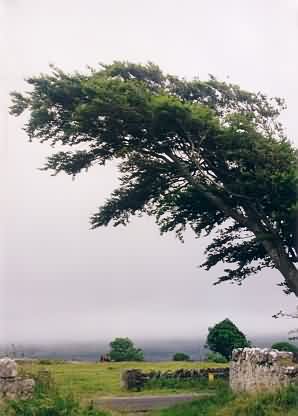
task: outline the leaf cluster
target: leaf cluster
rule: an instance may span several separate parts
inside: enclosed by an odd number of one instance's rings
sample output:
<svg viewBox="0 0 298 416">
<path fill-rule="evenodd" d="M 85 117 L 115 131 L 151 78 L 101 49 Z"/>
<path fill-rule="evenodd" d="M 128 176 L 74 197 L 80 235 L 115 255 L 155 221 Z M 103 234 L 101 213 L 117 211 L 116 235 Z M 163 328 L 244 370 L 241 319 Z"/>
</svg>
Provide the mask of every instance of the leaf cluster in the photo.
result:
<svg viewBox="0 0 298 416">
<path fill-rule="evenodd" d="M 110 351 L 109 356 L 112 361 L 120 362 L 123 361 L 144 361 L 144 355 L 143 351 L 139 348 L 135 348 L 133 342 L 128 338 L 117 338 L 110 343 L 111 350 Z"/>
<path fill-rule="evenodd" d="M 246 338 L 246 337 L 236 326 L 231 320 L 225 319 L 217 324 L 213 327 L 209 328 L 209 332 L 207 338 L 206 346 L 212 351 L 216 353 L 220 353 L 223 357 L 224 356 L 228 361 L 231 357 L 233 349 L 238 348 L 250 347 L 250 342 Z"/>
</svg>

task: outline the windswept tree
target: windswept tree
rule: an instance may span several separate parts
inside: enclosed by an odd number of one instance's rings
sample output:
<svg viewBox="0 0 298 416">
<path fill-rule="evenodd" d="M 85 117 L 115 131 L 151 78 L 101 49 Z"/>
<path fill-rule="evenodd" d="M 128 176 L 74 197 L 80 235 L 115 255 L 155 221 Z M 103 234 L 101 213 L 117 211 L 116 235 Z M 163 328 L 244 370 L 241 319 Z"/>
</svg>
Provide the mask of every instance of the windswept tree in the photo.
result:
<svg viewBox="0 0 298 416">
<path fill-rule="evenodd" d="M 189 226 L 197 236 L 207 235 L 215 230 L 213 242 L 206 248 L 206 261 L 201 265 L 208 270 L 220 262 L 227 265 L 224 273 L 217 282 L 232 281 L 240 284 L 247 277 L 265 268 L 277 268 L 283 277 L 282 284 L 286 292 L 298 295 L 297 246 L 297 151 L 285 136 L 278 120 L 279 113 L 284 107 L 283 101 L 277 98 L 271 99 L 260 93 L 247 92 L 234 85 L 219 81 L 213 77 L 204 82 L 196 78 L 190 81 L 165 74 L 154 64 L 140 65 L 116 62 L 85 74 L 78 73 L 68 74 L 54 67 L 48 75 L 43 74 L 27 80 L 32 89 L 23 95 L 16 92 L 12 94 L 13 102 L 11 113 L 17 116 L 29 109 L 29 119 L 25 129 L 31 140 L 47 141 L 52 145 L 66 145 L 68 149 L 49 156 L 45 168 L 56 174 L 63 171 L 72 176 L 94 165 L 105 165 L 108 161 L 117 160 L 120 174 L 120 185 L 101 208 L 91 218 L 92 227 L 127 224 L 131 215 L 144 213 L 155 216 L 161 232 L 175 231 L 181 239 L 184 231 Z"/>
</svg>

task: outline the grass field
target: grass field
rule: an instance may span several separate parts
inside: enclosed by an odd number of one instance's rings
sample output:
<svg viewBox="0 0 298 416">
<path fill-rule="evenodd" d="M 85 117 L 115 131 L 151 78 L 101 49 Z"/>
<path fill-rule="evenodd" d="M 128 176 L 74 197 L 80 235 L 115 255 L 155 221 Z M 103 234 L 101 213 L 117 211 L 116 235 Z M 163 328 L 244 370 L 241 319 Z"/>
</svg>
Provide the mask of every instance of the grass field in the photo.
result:
<svg viewBox="0 0 298 416">
<path fill-rule="evenodd" d="M 219 364 L 203 362 L 135 362 L 108 363 L 80 362 L 76 363 L 68 362 L 64 362 L 60 363 L 54 362 L 48 365 L 40 364 L 37 362 L 24 363 L 18 365 L 24 373 L 28 373 L 35 374 L 42 370 L 48 370 L 51 374 L 57 386 L 62 393 L 72 393 L 77 399 L 84 400 L 89 400 L 101 397 L 112 396 L 155 394 L 160 394 L 172 392 L 176 392 L 178 390 L 168 388 L 148 390 L 148 389 L 141 392 L 129 392 L 122 389 L 120 384 L 121 374 L 123 370 L 131 368 L 137 368 L 145 371 L 154 370 L 173 370 L 181 368 L 225 367 L 227 364 Z M 179 389 L 180 392 L 190 390 L 189 388 L 184 390 Z"/>
<path fill-rule="evenodd" d="M 204 400 L 196 400 L 192 402 L 179 405 L 166 409 L 154 412 L 149 416 L 298 416 L 298 385 L 292 385 L 279 391 L 273 392 L 265 392 L 253 395 L 244 394 L 234 395 L 227 387 L 223 386 L 219 389 L 215 395 Z"/>
<path fill-rule="evenodd" d="M 146 390 L 138 393 L 121 390 L 120 377 L 122 371 L 129 368 L 137 368 L 147 371 L 151 369 L 164 371 L 183 368 L 225 367 L 224 365 L 196 362 L 185 363 L 169 362 L 151 363 L 147 362 L 111 363 L 93 363 L 81 362 L 77 363 L 57 362 L 52 362 L 47 365 L 36 362 L 32 363 L 23 363 L 19 365 L 23 373 L 37 373 L 42 370 L 47 369 L 52 375 L 62 395 L 54 402 L 55 393 L 51 400 L 50 392 L 56 390 L 49 390 L 49 395 L 43 396 L 38 403 L 38 397 L 34 398 L 27 404 L 20 400 L 17 404 L 19 411 L 8 414 L 12 416 L 45 416 L 60 415 L 60 410 L 57 414 L 57 409 L 61 407 L 61 398 L 65 395 L 65 405 L 61 414 L 70 415 L 66 409 L 67 405 L 67 397 L 71 392 L 74 397 L 80 400 L 83 407 L 87 405 L 90 400 L 110 396 L 170 393 L 176 391 L 172 389 L 159 389 Z M 228 383 L 222 382 L 217 382 L 207 387 L 212 390 L 212 394 L 200 400 L 195 400 L 190 403 L 181 404 L 164 410 L 149 412 L 147 416 L 270 416 L 298 416 L 298 385 L 291 385 L 281 390 L 272 393 L 268 392 L 260 393 L 255 395 L 235 394 L 228 388 Z M 84 416 L 123 416 L 124 412 L 100 411 L 87 411 L 87 407 L 81 408 L 72 414 Z M 50 404 L 54 406 L 54 410 L 44 413 L 44 408 L 48 409 Z M 23 412 L 25 405 L 31 407 L 29 412 Z M 2 414 L 0 405 L 0 416 L 8 416 L 6 409 Z M 137 416 L 134 412 L 124 416 Z M 200 387 L 196 386 L 197 392 Z"/>
</svg>

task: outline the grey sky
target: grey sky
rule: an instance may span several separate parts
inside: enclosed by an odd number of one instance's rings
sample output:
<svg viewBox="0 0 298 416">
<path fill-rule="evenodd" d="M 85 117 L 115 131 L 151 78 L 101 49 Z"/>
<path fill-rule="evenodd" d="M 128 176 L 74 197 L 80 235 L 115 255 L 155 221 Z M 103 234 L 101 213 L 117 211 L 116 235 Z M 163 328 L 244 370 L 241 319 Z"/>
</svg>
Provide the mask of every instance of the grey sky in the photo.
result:
<svg viewBox="0 0 298 416">
<path fill-rule="evenodd" d="M 219 0 L 215 1 L 191 0 L 178 1 L 102 0 L 0 0 L 1 32 L 1 96 L 1 259 L 0 334 L 3 341 L 38 340 L 103 339 L 115 336 L 147 337 L 198 336 L 206 334 L 208 326 L 226 317 L 231 317 L 249 335 L 283 332 L 284 337 L 294 324 L 291 320 L 272 320 L 271 315 L 280 309 L 293 310 L 296 305 L 296 298 L 285 296 L 275 284 L 281 279 L 275 271 L 263 272 L 240 287 L 229 284 L 213 287 L 212 283 L 223 266 L 209 272 L 197 268 L 203 258 L 205 242 L 188 233 L 184 246 L 171 235 L 160 237 L 156 225 L 148 218 L 134 219 L 129 227 L 89 230 L 88 218 L 106 198 L 118 181 L 114 168 L 95 168 L 73 181 L 64 174 L 54 178 L 38 170 L 51 150 L 45 145 L 29 144 L 22 128 L 26 118 L 15 119 L 7 115 L 8 91 L 27 88 L 23 79 L 28 76 L 48 71 L 50 62 L 68 71 L 83 70 L 89 65 L 116 60 L 143 62 L 150 60 L 160 65 L 163 70 L 182 76 L 206 78 L 209 72 L 223 79 L 229 79 L 245 88 L 287 98 L 288 109 L 282 117 L 289 135 L 297 144 L 298 2 L 293 0 Z"/>
</svg>

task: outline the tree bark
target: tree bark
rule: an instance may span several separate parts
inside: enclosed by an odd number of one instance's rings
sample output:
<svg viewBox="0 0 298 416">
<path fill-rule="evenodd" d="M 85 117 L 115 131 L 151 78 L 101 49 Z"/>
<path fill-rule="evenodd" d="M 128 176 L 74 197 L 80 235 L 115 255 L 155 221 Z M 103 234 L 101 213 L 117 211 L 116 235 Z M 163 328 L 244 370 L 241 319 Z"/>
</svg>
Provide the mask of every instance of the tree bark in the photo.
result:
<svg viewBox="0 0 298 416">
<path fill-rule="evenodd" d="M 293 262 L 289 259 L 287 254 L 282 246 L 277 248 L 271 241 L 265 240 L 262 243 L 268 254 L 270 256 L 276 267 L 280 272 L 282 274 L 289 289 L 298 297 L 298 271 Z"/>
<path fill-rule="evenodd" d="M 246 210 L 248 215 L 247 220 L 248 226 L 255 235 L 261 242 L 266 251 L 272 260 L 276 268 L 277 268 L 284 278 L 287 286 L 290 290 L 292 292 L 298 297 L 298 271 L 294 264 L 289 257 L 277 233 L 273 230 L 269 231 L 261 225 L 259 220 L 254 213 L 252 209 L 249 208 Z M 270 235 L 269 239 L 265 239 L 260 236 L 265 234 Z"/>
</svg>

